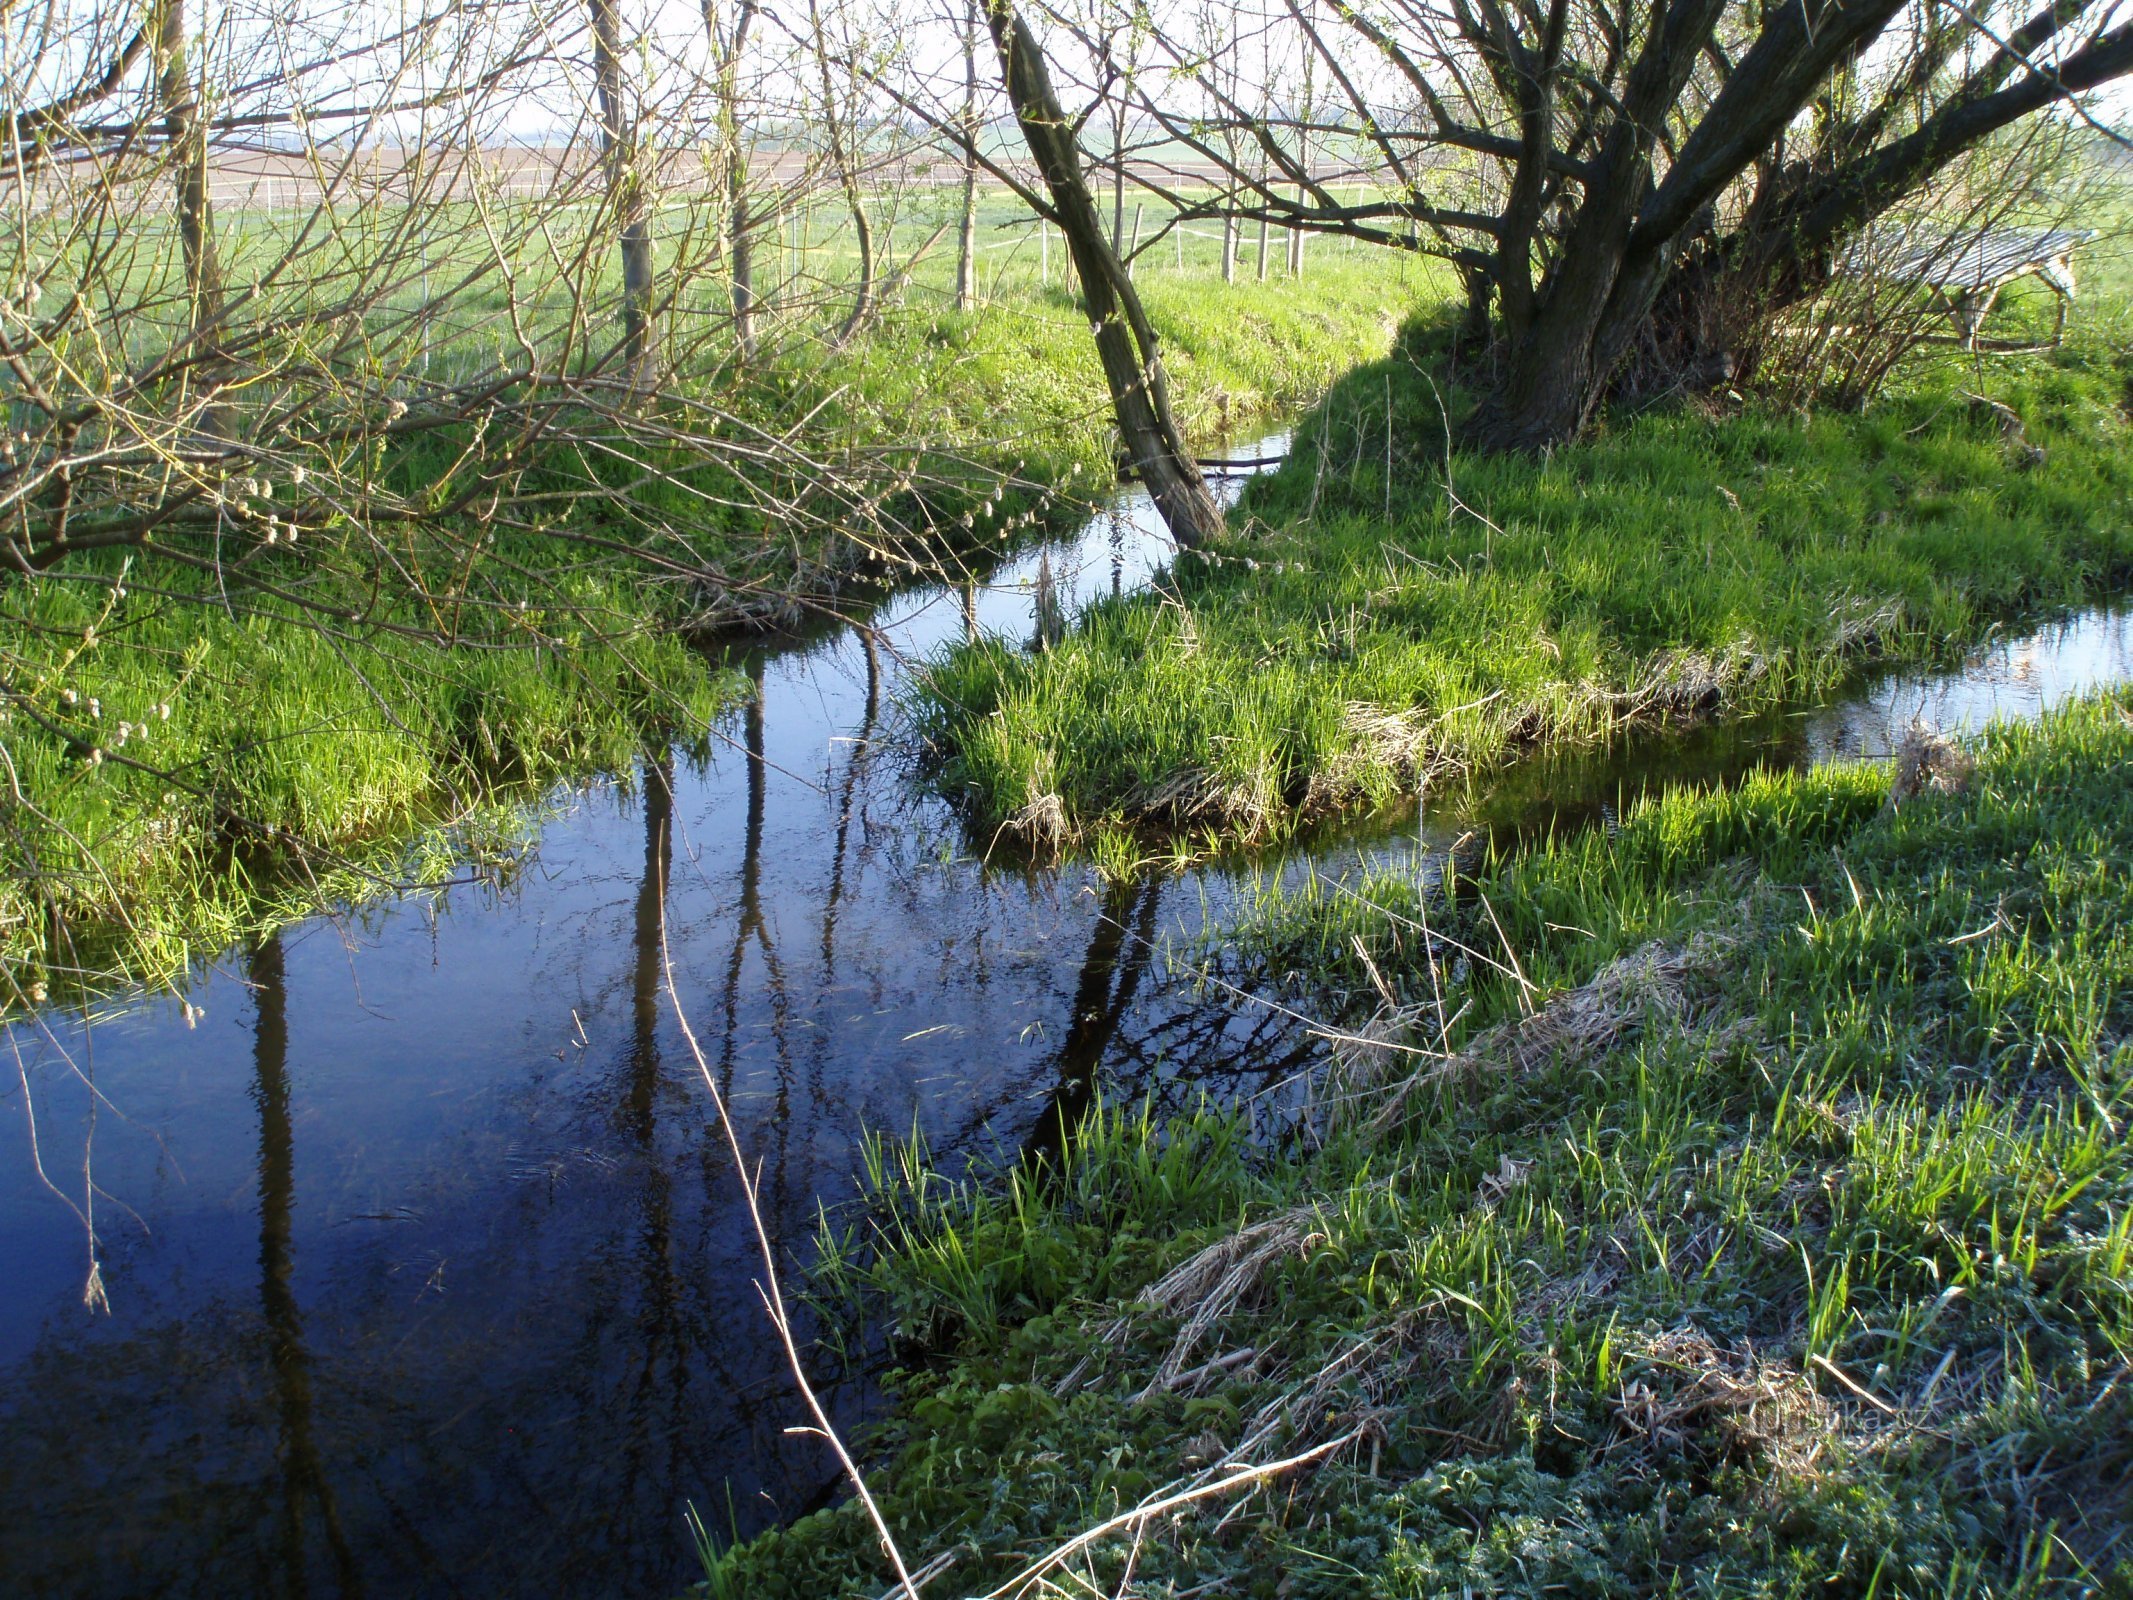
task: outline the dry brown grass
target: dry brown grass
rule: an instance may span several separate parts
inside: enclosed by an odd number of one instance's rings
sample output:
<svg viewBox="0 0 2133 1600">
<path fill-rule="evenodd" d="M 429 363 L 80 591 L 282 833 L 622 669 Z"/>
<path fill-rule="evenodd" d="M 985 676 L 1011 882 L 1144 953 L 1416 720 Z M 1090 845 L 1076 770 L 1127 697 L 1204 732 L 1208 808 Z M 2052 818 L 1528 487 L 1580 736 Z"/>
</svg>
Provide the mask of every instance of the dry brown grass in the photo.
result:
<svg viewBox="0 0 2133 1600">
<path fill-rule="evenodd" d="M 1257 781 L 1225 780 L 1198 768 L 1185 768 L 1137 788 L 1125 801 L 1124 810 L 1129 817 L 1176 827 L 1213 826 L 1246 841 L 1260 839 L 1272 831 L 1283 810 L 1269 778 L 1261 774 Z"/>
<path fill-rule="evenodd" d="M 1922 795 L 1957 795 L 1967 791 L 1975 774 L 1975 759 L 1951 739 L 1921 724 L 1915 723 L 1896 754 L 1888 802 L 1891 811 Z"/>
<path fill-rule="evenodd" d="M 1230 1315 L 1247 1295 L 1255 1292 L 1268 1272 L 1283 1259 L 1308 1255 L 1314 1243 L 1324 1236 L 1318 1231 L 1316 1207 L 1305 1205 L 1237 1230 L 1185 1260 L 1148 1290 L 1142 1301 L 1158 1315 L 1186 1317 L 1184 1323 L 1138 1399 L 1145 1400 L 1174 1386 L 1196 1349 L 1216 1324 Z"/>
<path fill-rule="evenodd" d="M 1619 1432 L 1616 1443 L 1672 1454 L 1694 1448 L 1730 1462 L 1755 1461 L 1788 1473 L 1809 1472 L 1840 1428 L 1842 1417 L 1795 1362 L 1762 1356 L 1751 1344 L 1721 1345 L 1692 1325 L 1637 1336 L 1627 1349 L 1624 1373 L 1611 1407 Z"/>
<path fill-rule="evenodd" d="M 1527 1014 L 1484 1031 L 1461 1050 L 1431 1061 L 1393 1087 L 1374 1117 L 1379 1128 L 1394 1124 L 1417 1093 L 1491 1075 L 1524 1074 L 1560 1059 L 1583 1059 L 1618 1042 L 1654 1014 L 1679 1021 L 1689 1014 L 1691 982 L 1726 944 L 1716 935 L 1703 935 L 1682 946 L 1649 943 L 1609 963 L 1582 986 L 1553 994 Z"/>
<path fill-rule="evenodd" d="M 1854 595 L 1833 604 L 1829 647 L 1836 654 L 1853 658 L 1878 656 L 1901 634 L 1908 614 L 1905 604 L 1899 597 L 1889 597 L 1877 602 Z"/>
</svg>

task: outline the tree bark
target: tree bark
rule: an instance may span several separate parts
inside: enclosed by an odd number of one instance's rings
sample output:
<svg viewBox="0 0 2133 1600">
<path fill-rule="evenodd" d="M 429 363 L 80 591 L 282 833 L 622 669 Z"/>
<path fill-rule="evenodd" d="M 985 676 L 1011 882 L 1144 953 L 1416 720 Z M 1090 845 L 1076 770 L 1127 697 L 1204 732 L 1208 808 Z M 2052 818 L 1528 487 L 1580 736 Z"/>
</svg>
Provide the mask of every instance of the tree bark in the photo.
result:
<svg viewBox="0 0 2133 1600">
<path fill-rule="evenodd" d="M 210 197 L 206 129 L 199 116 L 197 90 L 189 61 L 183 0 L 164 0 L 156 19 L 155 46 L 158 96 L 174 167 L 175 202 L 187 291 L 189 324 L 196 347 L 207 355 L 219 351 L 227 306 Z M 199 429 L 210 438 L 229 439 L 233 421 L 226 406 L 211 401 L 201 412 Z M 215 362 L 207 363 L 212 385 Z"/>
<path fill-rule="evenodd" d="M 623 279 L 622 336 L 625 382 L 634 391 L 650 391 L 656 380 L 652 335 L 653 259 L 648 202 L 636 159 L 634 123 L 625 103 L 617 0 L 590 0 L 597 98 L 601 116 L 601 139 L 609 202 L 617 218 Z"/>
<path fill-rule="evenodd" d="M 1044 180 L 1080 281 L 1083 299 L 1128 457 L 1177 543 L 1186 549 L 1201 546 L 1223 531 L 1223 518 L 1174 420 L 1156 334 L 1115 251 L 1110 247 L 1084 175 L 1069 119 L 1064 114 L 1036 39 L 1006 0 L 988 0 L 988 20 L 1017 122 Z"/>
<path fill-rule="evenodd" d="M 1788 6 L 1773 13 L 1655 185 L 1652 164 L 1657 128 L 1686 85 L 1700 52 L 1723 14 L 1726 0 L 1675 0 L 1655 20 L 1628 78 L 1622 111 L 1590 166 L 1584 201 L 1529 322 L 1510 339 L 1504 378 L 1463 429 L 1467 443 L 1483 449 L 1543 450 L 1574 436 L 1589 423 L 1630 346 L 1645 332 L 1684 231 L 1752 161 L 1764 154 L 1838 64 L 1879 34 L 1903 0 L 1828 0 L 1818 7 Z M 1508 291 L 1517 263 L 1505 260 L 1498 274 L 1499 297 Z"/>
<path fill-rule="evenodd" d="M 719 28 L 714 0 L 706 0 L 705 19 L 717 66 L 721 155 L 725 168 L 727 212 L 727 243 L 734 333 L 738 355 L 743 364 L 752 363 L 757 352 L 756 307 L 753 266 L 755 223 L 750 203 L 746 152 L 741 134 L 738 76 L 752 21 L 758 8 L 756 0 L 741 0 L 730 37 Z"/>
<path fill-rule="evenodd" d="M 832 76 L 829 45 L 817 0 L 809 0 L 808 10 L 821 84 L 823 115 L 831 148 L 832 161 L 852 221 L 859 255 L 858 272 L 851 310 L 832 343 L 839 347 L 849 342 L 871 318 L 877 297 L 877 274 L 873 233 L 861 186 L 857 150 L 851 138 L 852 127 L 848 103 L 840 108 Z"/>
<path fill-rule="evenodd" d="M 974 308 L 976 296 L 976 271 L 977 113 L 977 35 L 980 21 L 977 0 L 969 0 L 962 42 L 965 74 L 965 92 L 961 122 L 964 149 L 963 176 L 956 279 L 956 308 L 964 313 Z"/>
</svg>

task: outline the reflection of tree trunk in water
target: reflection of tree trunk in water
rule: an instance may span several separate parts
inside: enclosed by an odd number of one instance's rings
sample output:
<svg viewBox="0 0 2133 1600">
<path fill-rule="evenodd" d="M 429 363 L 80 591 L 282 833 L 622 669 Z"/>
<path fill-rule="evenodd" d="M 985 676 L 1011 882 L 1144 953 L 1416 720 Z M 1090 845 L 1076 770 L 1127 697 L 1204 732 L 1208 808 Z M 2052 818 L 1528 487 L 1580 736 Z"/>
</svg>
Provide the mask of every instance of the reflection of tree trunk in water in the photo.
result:
<svg viewBox="0 0 2133 1600">
<path fill-rule="evenodd" d="M 651 1478 L 655 1491 L 662 1481 L 644 1459 L 658 1439 L 677 1440 L 688 1437 L 687 1355 L 673 1247 L 672 1181 L 656 1146 L 656 1110 L 661 1074 L 658 1029 L 664 965 L 662 939 L 665 904 L 672 859 L 673 779 L 670 752 L 644 759 L 644 865 L 633 919 L 632 1026 L 622 1117 L 624 1133 L 635 1143 L 642 1170 L 639 1247 L 643 1290 L 637 1314 L 643 1358 L 636 1374 L 632 1412 L 640 1421 L 658 1394 L 662 1350 L 672 1370 L 667 1387 L 672 1414 L 660 1430 L 640 1425 L 631 1427 L 621 1483 L 614 1496 L 618 1511 L 638 1502 L 638 1487 Z"/>
<path fill-rule="evenodd" d="M 1151 961 L 1161 879 L 1151 876 L 1108 885 L 1079 976 L 1067 1035 L 1057 1058 L 1058 1085 L 1054 1097 L 1023 1146 L 1023 1163 L 1030 1170 L 1049 1169 L 1055 1177 L 1063 1166 L 1065 1153 L 1094 1101 L 1097 1072 Z"/>
<path fill-rule="evenodd" d="M 632 1136 L 647 1144 L 651 1137 L 659 1069 L 657 1034 L 662 966 L 661 938 L 666 888 L 672 857 L 672 757 L 665 754 L 644 762 L 645 857 L 634 919 L 634 964 L 632 980 L 632 1032 L 626 1124 Z"/>
<path fill-rule="evenodd" d="M 835 832 L 831 878 L 826 897 L 822 936 L 822 986 L 833 987 L 835 967 L 835 926 L 842 896 L 847 844 L 855 797 L 864 765 L 868 760 L 879 711 L 880 679 L 878 648 L 872 632 L 860 630 L 867 666 L 867 691 L 865 709 L 856 739 L 852 743 L 838 803 L 838 818 Z M 827 1043 L 827 1030 L 818 1036 Z"/>
<path fill-rule="evenodd" d="M 308 1591 L 305 1545 L 305 1502 L 316 1502 L 342 1593 L 357 1593 L 360 1587 L 352 1553 L 344 1537 L 316 1445 L 308 1357 L 304 1346 L 301 1312 L 293 1286 L 294 1149 L 288 1062 L 287 996 L 284 954 L 279 934 L 254 946 L 247 965 L 255 1003 L 255 1098 L 260 1120 L 259 1167 L 261 1302 L 281 1430 L 279 1453 L 283 1493 L 282 1549 L 288 1593 L 300 1596 Z"/>
<path fill-rule="evenodd" d="M 734 940 L 724 986 L 725 1024 L 719 1071 L 722 1093 L 731 1097 L 740 1017 L 740 996 L 748 944 L 753 939 L 761 950 L 769 982 L 780 1079 L 771 1120 L 777 1143 L 774 1188 L 782 1187 L 789 1122 L 789 1066 L 785 1034 L 789 998 L 783 970 L 763 913 L 760 890 L 767 781 L 763 659 L 758 655 L 750 669 L 754 689 L 743 712 L 747 792 L 745 832 Z M 766 1221 L 774 1227 L 782 1208 L 765 1200 Z"/>
</svg>

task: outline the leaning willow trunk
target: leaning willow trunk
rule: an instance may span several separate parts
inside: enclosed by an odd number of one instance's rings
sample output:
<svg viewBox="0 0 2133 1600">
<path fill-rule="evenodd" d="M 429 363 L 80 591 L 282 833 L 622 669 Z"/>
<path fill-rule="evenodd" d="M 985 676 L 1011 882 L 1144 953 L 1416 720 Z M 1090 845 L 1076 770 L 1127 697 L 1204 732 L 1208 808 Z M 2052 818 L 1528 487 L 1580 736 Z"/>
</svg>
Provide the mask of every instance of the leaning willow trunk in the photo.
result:
<svg viewBox="0 0 2133 1600">
<path fill-rule="evenodd" d="M 1122 436 L 1131 461 L 1179 546 L 1198 548 L 1223 531 L 1223 517 L 1183 439 L 1171 409 L 1158 340 L 1119 257 L 1108 242 L 1081 165 L 1071 123 L 1063 111 L 1035 37 L 1006 0 L 988 0 L 988 19 L 1017 121 L 1051 197 L 1053 213 L 1067 242 Z"/>
</svg>

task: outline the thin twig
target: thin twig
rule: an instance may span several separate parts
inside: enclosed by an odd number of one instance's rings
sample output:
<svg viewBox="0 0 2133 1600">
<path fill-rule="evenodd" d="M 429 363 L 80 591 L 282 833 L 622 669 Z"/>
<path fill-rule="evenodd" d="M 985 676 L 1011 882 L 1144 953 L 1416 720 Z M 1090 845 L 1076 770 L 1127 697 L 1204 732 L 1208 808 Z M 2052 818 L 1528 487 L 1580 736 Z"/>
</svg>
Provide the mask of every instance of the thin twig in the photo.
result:
<svg viewBox="0 0 2133 1600">
<path fill-rule="evenodd" d="M 1357 1428 L 1304 1452 L 1277 1461 L 1241 1468 L 1213 1481 L 1147 1501 L 1098 1524 L 1058 1546 L 1003 1585 L 984 1596 L 981 1600 L 1001 1600 L 1037 1580 L 1080 1550 L 1121 1529 L 1140 1525 L 1191 1503 L 1249 1485 L 1327 1456 L 1357 1439 L 1364 1430 Z"/>
<path fill-rule="evenodd" d="M 762 1258 L 764 1281 L 759 1285 L 769 1317 L 780 1339 L 798 1389 L 823 1438 L 828 1442 L 862 1505 L 893 1568 L 905 1600 L 918 1600 L 917 1586 L 862 1474 L 835 1428 L 806 1373 L 779 1287 L 775 1252 L 762 1216 L 756 1182 L 751 1174 L 733 1120 L 680 1000 L 669 945 L 662 871 L 659 930 L 661 959 L 668 997 L 691 1057 L 713 1102 L 728 1144 Z"/>
</svg>

